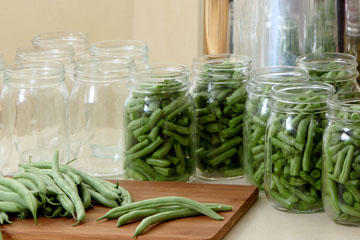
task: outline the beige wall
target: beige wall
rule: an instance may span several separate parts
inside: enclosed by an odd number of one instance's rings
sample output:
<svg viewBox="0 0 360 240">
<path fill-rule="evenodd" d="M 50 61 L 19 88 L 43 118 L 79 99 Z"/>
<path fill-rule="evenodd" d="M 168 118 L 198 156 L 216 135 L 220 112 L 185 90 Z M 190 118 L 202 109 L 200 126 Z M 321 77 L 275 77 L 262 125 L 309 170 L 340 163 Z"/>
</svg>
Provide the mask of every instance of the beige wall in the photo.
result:
<svg viewBox="0 0 360 240">
<path fill-rule="evenodd" d="M 148 41 L 151 62 L 175 62 L 190 65 L 192 58 L 202 51 L 202 28 L 199 24 L 199 12 L 202 7 L 202 0 L 0 0 L 0 27 L 1 31 L 0 44 L 0 50 L 4 55 L 7 63 L 13 62 L 15 54 L 17 48 L 26 46 L 31 44 L 31 38 L 38 33 L 57 31 L 82 31 L 88 34 L 91 41 L 95 41 L 111 39 L 135 39 Z"/>
</svg>

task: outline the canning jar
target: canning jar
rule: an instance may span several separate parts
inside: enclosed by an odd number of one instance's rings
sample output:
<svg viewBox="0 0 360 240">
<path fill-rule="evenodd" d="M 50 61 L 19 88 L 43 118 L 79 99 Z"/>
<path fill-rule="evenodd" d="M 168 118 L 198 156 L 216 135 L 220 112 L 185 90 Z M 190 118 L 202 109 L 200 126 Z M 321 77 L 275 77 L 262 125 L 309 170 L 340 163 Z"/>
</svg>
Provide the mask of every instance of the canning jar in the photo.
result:
<svg viewBox="0 0 360 240">
<path fill-rule="evenodd" d="M 321 191 L 321 161 L 322 135 L 327 123 L 325 116 L 328 96 L 334 92 L 333 86 L 320 82 L 305 82 L 303 83 L 289 83 L 276 85 L 272 87 L 270 106 L 271 111 L 266 130 L 265 137 L 265 173 L 264 180 L 265 192 L 267 197 L 275 208 L 280 210 L 292 212 L 316 212 L 322 210 Z"/>
<path fill-rule="evenodd" d="M 55 62 L 35 61 L 26 61 L 5 66 L 5 84 L 1 96 L 1 120 L 3 129 L 8 129 L 12 135 L 11 139 L 14 143 L 17 153 L 21 162 L 35 161 L 51 161 L 54 154 L 57 150 L 60 152 L 60 161 L 68 160 L 69 143 L 68 138 L 69 113 L 68 94 L 64 81 L 64 71 L 63 64 Z"/>
<path fill-rule="evenodd" d="M 337 223 L 348 225 L 360 225 L 360 133 L 360 92 L 345 92 L 347 93 L 336 94 L 329 99 L 327 115 L 329 122 L 324 134 L 323 141 L 323 200 L 325 211 L 330 218 Z"/>
<path fill-rule="evenodd" d="M 189 92 L 189 72 L 186 66 L 174 64 L 144 64 L 136 67 L 136 70 L 131 73 L 129 84 L 129 89 L 130 93 L 125 104 L 125 163 L 124 167 L 125 171 L 125 178 L 137 180 L 164 181 L 190 181 L 194 173 L 195 156 L 194 137 L 195 139 L 194 124 L 194 104 Z"/>
<path fill-rule="evenodd" d="M 16 53 L 16 58 L 14 59 L 18 62 L 27 61 L 52 61 L 59 62 L 64 64 L 65 70 L 65 84 L 67 87 L 70 94 L 72 87 L 74 83 L 74 79 L 73 75 L 74 71 L 74 52 L 72 46 L 56 47 L 58 48 L 48 47 L 32 46 L 30 47 L 19 48 Z"/>
<path fill-rule="evenodd" d="M 131 57 L 136 64 L 141 63 L 146 63 L 148 59 L 148 50 L 147 45 L 144 41 L 130 40 L 106 40 L 102 41 L 93 43 L 90 47 L 90 51 L 93 56 L 117 57 Z"/>
<path fill-rule="evenodd" d="M 245 102 L 247 97 L 245 89 L 252 63 L 248 57 L 239 55 L 223 54 L 225 55 L 208 55 L 195 58 L 193 62 L 192 73 L 192 78 L 193 84 L 192 91 L 192 95 L 194 99 L 196 111 L 197 155 L 198 159 L 197 164 L 197 175 L 202 178 L 211 180 L 229 178 L 234 178 L 242 176 L 244 171 L 242 162 L 243 150 L 242 146 L 243 136 L 243 119 L 245 106 Z"/>
<path fill-rule="evenodd" d="M 357 78 L 359 74 L 357 71 L 357 63 L 355 57 L 351 55 L 342 53 L 311 53 L 298 57 L 296 61 L 298 67 L 308 70 L 310 76 L 312 81 L 319 81 L 331 84 L 335 89 L 336 92 L 344 92 L 354 90 L 358 88 L 357 82 Z"/>
<path fill-rule="evenodd" d="M 266 125 L 270 112 L 269 104 L 271 89 L 271 87 L 277 84 L 308 81 L 309 77 L 307 71 L 297 67 L 285 66 L 271 66 L 262 68 L 255 69 L 250 72 L 250 78 L 246 88 L 248 96 L 245 106 L 244 129 L 244 137 L 243 142 L 244 156 L 245 174 L 249 182 L 261 189 L 264 189 L 264 162 L 265 154 L 264 150 L 265 144 L 265 133 Z"/>
<path fill-rule="evenodd" d="M 52 48 L 62 48 L 67 46 L 71 46 L 74 51 L 74 60 L 76 61 L 88 55 L 88 50 L 90 42 L 86 33 L 80 32 L 71 32 L 65 31 L 63 32 L 52 32 L 42 33 L 35 36 L 32 40 L 32 44 L 35 46 L 47 47 Z"/>
<path fill-rule="evenodd" d="M 112 177 L 117 178 L 122 175 L 123 155 L 123 107 L 127 94 L 126 84 L 129 78 L 130 69 L 133 64 L 131 60 L 111 58 L 110 59 L 89 57 L 78 61 L 75 68 L 75 83 L 70 100 L 70 110 L 71 156 L 78 159 L 73 162 L 73 166 L 94 176 L 101 177 Z"/>
</svg>

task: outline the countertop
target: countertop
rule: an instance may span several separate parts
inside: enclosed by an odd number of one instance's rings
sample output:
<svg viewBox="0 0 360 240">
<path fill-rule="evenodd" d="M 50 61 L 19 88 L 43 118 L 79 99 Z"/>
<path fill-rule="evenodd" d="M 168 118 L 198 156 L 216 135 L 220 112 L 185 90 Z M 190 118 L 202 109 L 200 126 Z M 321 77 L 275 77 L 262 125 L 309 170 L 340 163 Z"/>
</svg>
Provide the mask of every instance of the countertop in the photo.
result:
<svg viewBox="0 0 360 240">
<path fill-rule="evenodd" d="M 340 225 L 336 224 L 329 219 L 325 212 L 309 214 L 296 214 L 279 211 L 273 208 L 267 200 L 264 192 L 260 192 L 259 198 L 256 202 L 248 211 L 230 231 L 223 240 L 237 240 L 241 239 L 250 240 L 303 240 L 337 240 L 341 239 L 346 240 L 360 240 L 360 227 L 353 227 Z M 209 182 L 214 184 L 218 183 L 225 184 L 239 184 L 248 185 L 243 177 L 242 179 L 225 181 Z M 205 182 L 204 180 L 197 179 L 193 182 Z"/>
</svg>

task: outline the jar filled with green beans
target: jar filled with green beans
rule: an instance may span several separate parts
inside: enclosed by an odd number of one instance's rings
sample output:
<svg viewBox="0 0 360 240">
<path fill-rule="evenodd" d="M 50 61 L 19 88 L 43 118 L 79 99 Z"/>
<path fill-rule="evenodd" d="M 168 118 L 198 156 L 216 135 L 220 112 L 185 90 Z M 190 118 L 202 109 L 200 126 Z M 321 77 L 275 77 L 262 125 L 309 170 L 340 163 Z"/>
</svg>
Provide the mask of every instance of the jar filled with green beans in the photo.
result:
<svg viewBox="0 0 360 240">
<path fill-rule="evenodd" d="M 267 125 L 265 136 L 265 173 L 264 180 L 265 192 L 272 205 L 277 209 L 290 212 L 316 212 L 322 210 L 321 189 L 321 157 L 323 131 L 327 124 L 325 114 L 327 107 L 328 96 L 334 92 L 334 88 L 328 84 L 320 82 L 304 82 L 302 83 L 289 83 L 272 86 L 270 105 L 271 112 Z"/>
<path fill-rule="evenodd" d="M 336 223 L 348 225 L 360 225 L 360 92 L 348 92 L 346 93 L 336 94 L 329 99 L 327 117 L 329 121 L 327 128 L 325 129 L 323 141 L 323 192 L 322 192 L 324 207 L 327 214 Z"/>
<path fill-rule="evenodd" d="M 312 81 L 318 81 L 328 83 L 334 86 L 336 92 L 343 92 L 355 90 L 358 88 L 357 77 L 358 77 L 357 66 L 356 58 L 350 54 L 338 53 L 311 53 L 298 57 L 296 61 L 298 67 L 308 70 L 310 76 Z"/>
<path fill-rule="evenodd" d="M 209 55 L 195 58 L 193 62 L 192 75 L 193 84 L 192 93 L 194 99 L 196 111 L 197 157 L 197 175 L 202 178 L 216 180 L 216 179 L 233 178 L 243 176 L 244 171 L 242 161 L 243 150 L 242 145 L 243 119 L 246 99 L 247 95 L 245 89 L 252 63 L 251 59 L 245 56 L 235 55 Z"/>
<path fill-rule="evenodd" d="M 193 101 L 189 93 L 189 73 L 188 68 L 182 65 L 170 64 L 145 64 L 137 66 L 135 70 L 131 72 L 129 83 L 129 95 L 125 103 L 124 115 L 125 117 L 125 160 L 124 167 L 126 179 L 157 181 L 191 181 L 195 167 L 195 129 L 194 122 L 195 118 L 194 105 Z"/>
<path fill-rule="evenodd" d="M 266 125 L 270 112 L 269 104 L 271 89 L 272 86 L 283 83 L 308 81 L 309 77 L 307 71 L 297 67 L 287 66 L 270 66 L 272 67 L 267 67 L 255 69 L 250 72 L 250 79 L 247 86 L 247 92 L 248 96 L 245 107 L 244 130 L 244 137 L 243 141 L 245 173 L 248 181 L 259 188 L 264 190 L 264 162 L 265 154 L 264 150 L 265 146 L 265 133 Z"/>
</svg>

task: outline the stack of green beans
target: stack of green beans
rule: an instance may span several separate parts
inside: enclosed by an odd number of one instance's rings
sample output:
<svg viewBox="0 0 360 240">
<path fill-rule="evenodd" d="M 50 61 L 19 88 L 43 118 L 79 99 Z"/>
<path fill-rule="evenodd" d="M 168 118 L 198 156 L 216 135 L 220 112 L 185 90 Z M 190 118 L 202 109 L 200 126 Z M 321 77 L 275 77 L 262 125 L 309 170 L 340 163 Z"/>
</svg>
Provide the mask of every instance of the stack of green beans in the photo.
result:
<svg viewBox="0 0 360 240">
<path fill-rule="evenodd" d="M 28 218 L 32 215 L 36 224 L 38 214 L 48 218 L 65 217 L 72 217 L 77 220 L 74 226 L 84 221 L 85 217 L 85 209 L 91 207 L 93 203 L 99 204 L 111 208 L 124 205 L 132 202 L 129 192 L 116 184 L 103 180 L 92 177 L 68 165 L 59 165 L 59 155 L 57 151 L 52 162 L 36 162 L 19 165 L 21 172 L 12 178 L 0 177 L 0 224 L 6 223 L 11 223 L 9 219 L 17 216 L 18 219 Z"/>
<path fill-rule="evenodd" d="M 293 212 L 314 212 L 322 210 L 321 189 L 322 138 L 324 129 L 327 123 L 325 116 L 328 96 L 335 90 L 331 85 L 319 82 L 307 82 L 303 83 L 292 83 L 275 85 L 272 89 L 270 106 L 271 110 L 271 114 L 266 128 L 265 151 L 265 191 L 267 196 L 275 208 Z"/>
<path fill-rule="evenodd" d="M 130 222 L 142 220 L 140 224 L 137 227 L 133 236 L 135 237 L 141 234 L 149 227 L 154 224 L 175 219 L 199 215 L 205 215 L 216 220 L 223 220 L 224 218 L 215 212 L 232 211 L 232 206 L 226 205 L 222 205 L 215 203 L 201 203 L 187 198 L 174 196 L 169 197 L 160 197 L 136 202 L 123 206 L 114 208 L 109 211 L 102 217 L 97 220 L 98 221 L 104 219 L 114 219 L 118 218 L 117 225 L 119 227 Z"/>
<path fill-rule="evenodd" d="M 329 217 L 334 221 L 338 223 L 350 225 L 360 225 L 360 92 L 346 92 L 348 93 L 334 95 L 329 101 L 329 107 L 327 115 L 329 120 L 329 124 L 325 131 L 324 136 L 323 152 L 324 160 L 323 167 L 324 171 L 323 182 L 323 200 L 325 209 Z"/>
<path fill-rule="evenodd" d="M 200 177 L 208 179 L 229 178 L 242 176 L 243 172 L 242 155 L 243 155 L 242 142 L 243 122 L 245 103 L 247 96 L 245 89 L 249 71 L 251 67 L 251 61 L 248 57 L 233 55 L 210 55 L 195 59 L 193 63 L 193 72 L 192 76 L 194 83 L 192 94 L 195 102 L 196 114 L 197 154 L 198 160 L 197 165 Z"/>
<path fill-rule="evenodd" d="M 244 142 L 243 140 L 245 173 L 248 180 L 254 185 L 261 189 L 264 189 L 264 183 L 265 135 L 266 124 L 270 114 L 269 101 L 270 99 L 271 87 L 278 84 L 290 82 L 298 82 L 307 81 L 309 77 L 306 71 L 295 67 L 279 66 L 275 66 L 271 67 L 259 68 L 251 71 L 250 78 L 247 88 L 248 96 L 245 107 L 244 130 Z"/>
<path fill-rule="evenodd" d="M 358 89 L 357 76 L 358 78 L 357 65 L 356 58 L 352 55 L 340 53 L 312 53 L 298 57 L 296 65 L 308 71 L 312 81 L 318 81 L 325 82 L 332 85 L 335 89 L 336 92 L 343 92 L 350 91 Z"/>
<path fill-rule="evenodd" d="M 161 66 L 143 70 L 138 69 L 138 74 L 144 76 L 145 80 L 137 80 L 138 75 L 133 75 L 129 85 L 131 85 L 130 94 L 125 104 L 125 161 L 124 165 L 125 175 L 126 179 L 157 181 L 186 181 L 190 180 L 194 173 L 195 156 L 194 141 L 194 111 L 193 102 L 188 92 L 188 71 L 184 68 L 177 66 L 170 68 Z M 163 72 L 157 74 L 144 71 L 158 71 L 163 68 Z M 178 73 L 174 72 L 174 68 L 182 70 Z"/>
</svg>

